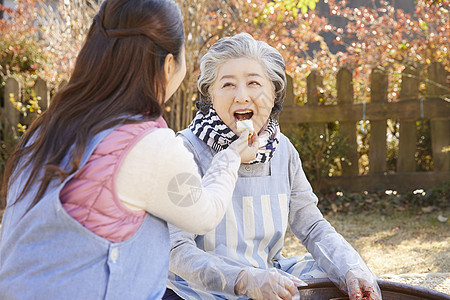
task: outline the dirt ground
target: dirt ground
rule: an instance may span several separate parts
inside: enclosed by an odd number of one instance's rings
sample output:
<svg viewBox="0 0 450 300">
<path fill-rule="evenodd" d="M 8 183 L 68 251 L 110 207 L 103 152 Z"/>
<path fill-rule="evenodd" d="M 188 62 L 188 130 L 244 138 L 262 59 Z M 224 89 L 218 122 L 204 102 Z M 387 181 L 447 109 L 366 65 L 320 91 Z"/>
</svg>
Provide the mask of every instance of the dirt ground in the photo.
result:
<svg viewBox="0 0 450 300">
<path fill-rule="evenodd" d="M 377 214 L 372 214 L 340 216 L 326 216 L 326 218 L 336 229 L 361 255 L 373 272 L 383 280 L 398 282 L 429 288 L 445 293 L 450 294 L 450 221 L 442 222 L 444 217 L 450 218 L 450 210 L 445 211 L 418 212 L 398 212 L 389 216 L 381 216 Z M 306 252 L 305 248 L 300 244 L 299 240 L 288 231 L 285 242 L 285 247 L 282 254 L 286 256 L 298 255 Z"/>
<path fill-rule="evenodd" d="M 398 212 L 389 216 L 381 216 L 377 214 L 367 214 L 340 216 L 326 216 L 326 218 L 336 229 L 361 255 L 369 267 L 380 279 L 413 285 L 428 288 L 450 295 L 450 220 L 443 222 L 439 220 L 439 216 L 450 219 L 450 210 L 442 211 L 436 210 L 428 213 Z M 288 229 L 285 241 L 285 246 L 282 253 L 285 256 L 293 256 L 306 253 L 306 250 Z"/>
</svg>

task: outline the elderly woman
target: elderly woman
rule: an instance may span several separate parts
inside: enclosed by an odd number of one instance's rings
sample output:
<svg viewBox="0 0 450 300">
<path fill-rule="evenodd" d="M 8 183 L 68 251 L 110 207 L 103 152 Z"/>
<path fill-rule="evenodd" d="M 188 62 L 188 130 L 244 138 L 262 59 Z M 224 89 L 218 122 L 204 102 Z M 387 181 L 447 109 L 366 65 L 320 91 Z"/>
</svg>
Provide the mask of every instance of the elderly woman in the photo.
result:
<svg viewBox="0 0 450 300">
<path fill-rule="evenodd" d="M 249 34 L 242 33 L 235 36 L 220 39 L 201 59 L 198 86 L 200 93 L 199 111 L 188 128 L 179 132 L 198 165 L 200 174 L 204 174 L 208 169 L 215 154 L 227 148 L 240 134 L 239 124 L 246 120 L 250 120 L 258 137 L 260 146 L 256 159 L 240 166 L 232 202 L 221 222 L 216 229 L 204 235 L 193 235 L 171 226 L 171 239 L 170 274 L 165 299 L 233 299 L 237 298 L 268 299 L 290 299 L 298 294 L 297 288 L 305 278 L 329 278 L 353 299 L 361 299 L 370 292 L 373 299 L 382 299 L 376 279 L 355 250 L 335 230 L 323 217 L 317 206 L 318 201 L 302 169 L 301 162 L 297 152 L 286 136 L 281 133 L 276 119 L 282 108 L 286 90 L 285 63 L 280 53 L 266 43 L 254 40 Z M 288 224 L 295 235 L 311 254 L 298 257 L 284 258 L 280 253 L 283 247 L 285 234 Z"/>
</svg>

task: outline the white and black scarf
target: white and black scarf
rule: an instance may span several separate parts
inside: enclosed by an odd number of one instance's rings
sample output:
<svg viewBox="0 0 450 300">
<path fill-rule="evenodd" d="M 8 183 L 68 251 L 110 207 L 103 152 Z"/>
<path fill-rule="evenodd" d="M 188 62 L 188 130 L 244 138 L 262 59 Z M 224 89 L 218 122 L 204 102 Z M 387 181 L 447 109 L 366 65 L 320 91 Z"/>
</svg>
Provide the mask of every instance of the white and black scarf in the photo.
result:
<svg viewBox="0 0 450 300">
<path fill-rule="evenodd" d="M 225 149 L 234 141 L 238 139 L 238 137 L 220 118 L 212 107 L 210 107 L 209 112 L 205 115 L 200 109 L 197 113 L 195 117 L 189 126 L 189 128 L 197 137 L 203 141 L 210 147 L 217 152 Z M 280 132 L 279 125 L 276 119 L 270 117 L 267 125 L 258 137 L 259 143 L 259 149 L 256 157 L 253 161 L 249 162 L 251 164 L 267 162 L 272 158 L 279 141 Z"/>
</svg>

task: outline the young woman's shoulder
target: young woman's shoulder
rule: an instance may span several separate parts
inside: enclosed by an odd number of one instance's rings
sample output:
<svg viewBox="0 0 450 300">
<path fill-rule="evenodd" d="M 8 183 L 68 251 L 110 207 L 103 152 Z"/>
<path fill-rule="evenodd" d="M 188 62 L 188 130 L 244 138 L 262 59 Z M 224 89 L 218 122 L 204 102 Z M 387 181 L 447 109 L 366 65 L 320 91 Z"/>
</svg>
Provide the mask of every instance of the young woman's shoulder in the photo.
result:
<svg viewBox="0 0 450 300">
<path fill-rule="evenodd" d="M 144 135 L 136 144 L 133 148 L 133 151 L 142 151 L 147 155 L 150 153 L 159 154 L 163 156 L 169 156 L 172 154 L 177 153 L 181 150 L 185 150 L 182 139 L 176 136 L 175 132 L 169 128 L 158 128 Z"/>
</svg>

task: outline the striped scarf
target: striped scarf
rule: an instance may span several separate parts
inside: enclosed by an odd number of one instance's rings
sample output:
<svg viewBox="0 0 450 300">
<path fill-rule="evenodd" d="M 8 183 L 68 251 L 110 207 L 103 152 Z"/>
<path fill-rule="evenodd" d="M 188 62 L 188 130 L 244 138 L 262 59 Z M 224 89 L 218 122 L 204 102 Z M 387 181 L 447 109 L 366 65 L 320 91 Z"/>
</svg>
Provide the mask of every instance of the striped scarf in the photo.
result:
<svg viewBox="0 0 450 300">
<path fill-rule="evenodd" d="M 212 107 L 210 107 L 209 112 L 205 114 L 199 110 L 191 123 L 188 127 L 197 137 L 203 141 L 216 152 L 226 149 L 232 142 L 238 139 L 238 137 L 220 118 Z M 259 149 L 256 158 L 248 164 L 263 163 L 268 161 L 272 158 L 278 144 L 279 140 L 280 131 L 278 122 L 274 118 L 270 117 L 267 125 L 263 131 L 258 137 L 259 145 Z"/>
</svg>

